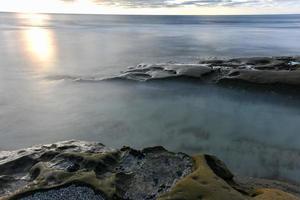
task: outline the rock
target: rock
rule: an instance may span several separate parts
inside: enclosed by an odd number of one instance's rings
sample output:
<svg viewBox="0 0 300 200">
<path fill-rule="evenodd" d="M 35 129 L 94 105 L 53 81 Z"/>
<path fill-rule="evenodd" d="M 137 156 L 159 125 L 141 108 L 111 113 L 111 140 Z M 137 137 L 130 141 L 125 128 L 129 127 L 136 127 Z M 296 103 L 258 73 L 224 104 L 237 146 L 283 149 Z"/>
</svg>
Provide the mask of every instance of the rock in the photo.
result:
<svg viewBox="0 0 300 200">
<path fill-rule="evenodd" d="M 292 193 L 297 196 L 300 196 L 300 184 L 294 183 L 284 182 L 286 181 L 273 180 L 257 178 L 246 177 L 236 176 L 235 175 L 234 179 L 237 184 L 242 187 L 245 187 L 253 189 L 258 188 L 272 189 L 276 188 L 276 189 L 290 193 Z"/>
<path fill-rule="evenodd" d="M 171 64 L 167 63 L 163 64 L 155 64 L 141 65 L 131 68 L 120 75 L 117 78 L 141 81 L 159 80 L 163 79 L 178 78 L 195 79 L 207 83 L 220 83 L 218 84 L 243 82 L 260 85 L 283 85 L 300 86 L 300 57 L 255 57 L 253 58 L 241 58 L 225 60 L 204 60 L 199 62 L 199 64 Z"/>
<path fill-rule="evenodd" d="M 260 84 L 265 84 L 269 85 L 276 84 L 295 85 L 300 86 L 300 70 L 293 71 L 281 70 L 277 71 L 271 70 L 256 70 L 240 69 L 236 69 L 231 71 L 227 74 L 228 75 L 219 79 L 219 82 L 234 81 L 243 81 L 251 83 Z"/>
<path fill-rule="evenodd" d="M 185 77 L 196 78 L 200 79 L 205 75 L 213 72 L 213 69 L 205 64 L 156 64 L 152 65 L 142 65 L 141 67 L 139 64 L 136 68 L 130 69 L 119 76 L 118 78 L 122 78 L 131 80 L 144 81 L 163 79 L 181 77 Z"/>
<path fill-rule="evenodd" d="M 171 191 L 166 193 L 159 198 L 159 200 L 176 199 L 185 199 L 187 200 L 192 199 L 197 200 L 206 199 L 235 200 L 250 199 L 250 197 L 239 192 L 232 187 L 224 180 L 216 174 L 213 171 L 208 165 L 204 155 L 194 157 L 195 164 L 195 168 L 193 172 L 178 182 Z M 228 171 L 226 169 L 221 171 Z"/>
<path fill-rule="evenodd" d="M 83 186 L 70 185 L 62 188 L 48 190 L 46 191 L 37 192 L 24 197 L 19 198 L 22 200 L 50 200 L 48 199 L 55 200 L 66 200 L 64 199 L 73 200 L 104 200 L 104 199 L 100 194 L 96 194 L 91 188 Z"/>
<path fill-rule="evenodd" d="M 117 175 L 117 185 L 116 184 L 117 192 L 118 199 L 156 199 L 161 194 L 167 191 L 173 186 L 176 181 L 190 173 L 192 170 L 192 160 L 189 156 L 180 153 L 176 154 L 171 153 L 160 147 L 153 148 L 148 148 L 143 150 L 138 154 L 134 151 L 126 149 L 123 156 L 120 161 L 119 168 Z"/>
<path fill-rule="evenodd" d="M 234 175 L 226 168 L 225 163 L 224 163 L 216 157 L 211 155 L 205 155 L 205 158 L 208 165 L 213 171 L 216 175 L 220 177 L 224 180 L 226 181 L 227 180 L 229 181 L 233 179 Z"/>
<path fill-rule="evenodd" d="M 20 199 L 24 200 L 47 199 L 59 200 L 64 199 L 97 199 L 101 200 L 112 199 L 152 200 L 157 199 L 186 199 L 190 200 L 197 199 L 218 199 L 222 200 L 247 199 L 299 199 L 295 196 L 278 189 L 249 187 L 234 180 L 234 175 L 229 171 L 224 163 L 214 156 L 206 155 L 189 156 L 182 153 L 172 153 L 161 147 L 150 147 L 139 151 L 126 146 L 119 150 L 108 148 L 100 143 L 77 141 L 66 141 L 53 144 L 36 146 L 26 149 L 11 152 L 5 151 L 0 152 L 0 199 Z"/>
<path fill-rule="evenodd" d="M 134 150 L 128 147 L 120 150 L 110 149 L 99 143 L 91 143 L 80 141 L 68 141 L 47 145 L 42 145 L 18 151 L 10 152 L 8 157 L 3 157 L 9 152 L 1 152 L 2 158 L 0 168 L 1 185 L 0 190 L 1 197 L 12 198 L 38 199 L 49 195 L 56 197 L 61 192 L 64 196 L 72 193 L 67 191 L 70 184 L 75 184 L 86 185 L 80 190 L 89 190 L 86 188 L 91 188 L 96 192 L 102 194 L 101 198 L 110 199 L 155 199 L 161 194 L 169 190 L 177 181 L 191 172 L 193 164 L 190 157 L 181 153 L 172 153 L 161 147 L 148 148 L 141 151 Z M 20 164 L 20 160 L 26 161 L 25 165 Z M 96 195 L 94 199 L 100 199 Z"/>
<path fill-rule="evenodd" d="M 288 200 L 292 200 L 299 199 L 292 195 L 282 191 L 275 189 L 260 189 L 258 190 L 257 190 L 255 195 L 254 198 L 256 200 Z"/>
</svg>

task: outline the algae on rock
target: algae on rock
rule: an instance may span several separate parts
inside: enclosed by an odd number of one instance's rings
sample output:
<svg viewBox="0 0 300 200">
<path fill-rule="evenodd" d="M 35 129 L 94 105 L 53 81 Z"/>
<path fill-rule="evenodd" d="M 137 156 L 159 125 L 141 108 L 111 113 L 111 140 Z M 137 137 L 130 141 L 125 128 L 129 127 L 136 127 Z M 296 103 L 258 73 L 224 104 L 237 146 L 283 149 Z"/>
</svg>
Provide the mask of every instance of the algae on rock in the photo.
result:
<svg viewBox="0 0 300 200">
<path fill-rule="evenodd" d="M 225 164 L 214 156 L 206 155 L 199 155 L 191 157 L 182 153 L 173 153 L 166 150 L 162 147 L 154 147 L 137 150 L 127 147 L 118 150 L 110 149 L 99 143 L 76 141 L 66 141 L 48 145 L 41 145 L 21 150 L 8 152 L 6 151 L 0 152 L 0 199 L 21 199 L 25 200 L 46 199 L 90 199 L 102 200 L 117 199 L 140 200 L 152 200 L 156 199 L 163 200 L 175 199 L 198 200 L 202 199 L 211 200 L 272 200 L 295 200 L 300 198 L 293 195 L 277 189 L 257 188 L 250 188 L 235 182 L 233 174 L 226 168 Z M 80 191 L 87 193 L 81 195 Z"/>
</svg>

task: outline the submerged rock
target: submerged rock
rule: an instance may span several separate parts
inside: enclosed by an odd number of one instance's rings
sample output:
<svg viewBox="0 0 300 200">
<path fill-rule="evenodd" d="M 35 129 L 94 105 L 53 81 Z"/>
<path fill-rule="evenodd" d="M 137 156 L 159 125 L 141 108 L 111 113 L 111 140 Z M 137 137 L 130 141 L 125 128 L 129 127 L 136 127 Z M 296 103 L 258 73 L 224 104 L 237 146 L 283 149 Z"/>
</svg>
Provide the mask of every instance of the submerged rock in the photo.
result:
<svg viewBox="0 0 300 200">
<path fill-rule="evenodd" d="M 300 86 L 300 57 L 256 57 L 252 58 L 243 58 L 224 60 L 208 60 L 200 61 L 199 64 L 172 64 L 168 63 L 162 64 L 147 64 L 149 65 L 142 64 L 128 70 L 121 74 L 118 78 L 141 81 L 147 81 L 161 79 L 187 78 L 200 80 L 209 83 L 226 83 L 243 82 L 255 84 L 271 85 L 276 84 Z"/>
<path fill-rule="evenodd" d="M 100 143 L 77 141 L 66 141 L 53 144 L 36 146 L 26 149 L 14 151 L 0 151 L 0 199 L 21 199 L 25 200 L 46 199 L 96 199 L 102 200 L 111 199 L 146 200 L 162 199 L 186 199 L 190 200 L 197 199 L 218 199 L 222 200 L 247 199 L 299 199 L 295 195 L 276 189 L 255 187 L 251 183 L 251 187 L 244 183 L 240 184 L 234 180 L 234 175 L 226 168 L 225 164 L 214 156 L 206 155 L 191 156 L 181 153 L 173 153 L 166 150 L 162 147 L 155 147 L 138 150 L 127 147 L 117 150 L 106 147 Z"/>
</svg>

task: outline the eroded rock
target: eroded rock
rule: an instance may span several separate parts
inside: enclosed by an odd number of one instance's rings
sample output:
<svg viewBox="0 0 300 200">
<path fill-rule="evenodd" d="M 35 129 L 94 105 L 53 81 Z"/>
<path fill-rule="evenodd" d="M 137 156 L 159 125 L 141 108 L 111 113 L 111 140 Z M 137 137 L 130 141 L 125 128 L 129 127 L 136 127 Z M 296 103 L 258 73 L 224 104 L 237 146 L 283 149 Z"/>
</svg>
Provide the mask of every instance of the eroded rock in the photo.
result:
<svg viewBox="0 0 300 200">
<path fill-rule="evenodd" d="M 161 194 L 167 191 L 180 179 L 190 173 L 191 173 L 193 164 L 190 157 L 182 153 L 174 154 L 167 151 L 161 147 L 157 147 L 153 148 L 149 148 L 145 149 L 140 152 L 126 148 L 121 149 L 125 155 L 121 159 L 117 176 L 118 181 L 116 186 L 118 199 L 156 199 Z"/>
<path fill-rule="evenodd" d="M 300 57 L 255 57 L 253 58 L 241 58 L 225 60 L 204 60 L 199 62 L 199 64 L 172 64 L 168 63 L 160 64 L 141 64 L 122 73 L 118 78 L 141 81 L 147 81 L 161 79 L 187 78 L 200 80 L 206 83 L 227 83 L 244 82 L 261 85 L 271 85 L 276 84 L 300 86 Z"/>
<path fill-rule="evenodd" d="M 84 184 L 86 188 L 80 188 L 85 191 L 89 187 L 102 194 L 101 198 L 108 199 L 155 199 L 161 194 L 167 191 L 180 179 L 188 174 L 192 172 L 193 163 L 192 159 L 187 155 L 180 153 L 172 153 L 161 147 L 149 148 L 140 151 L 125 147 L 120 150 L 110 149 L 99 143 L 92 143 L 76 141 L 69 141 L 48 145 L 43 145 L 13 152 L 7 157 L 2 159 L 0 175 L 1 186 L 0 189 L 2 197 L 15 198 L 35 199 L 46 196 L 57 197 L 61 192 L 64 196 L 72 193 L 67 192 L 70 184 Z M 23 165 L 20 164 L 20 158 L 25 159 L 27 164 Z M 3 155 L 9 153 L 3 151 Z M 94 199 L 100 199 L 96 195 Z"/>
<path fill-rule="evenodd" d="M 293 195 L 277 189 L 249 187 L 245 184 L 239 184 L 234 179 L 234 175 L 226 168 L 225 164 L 214 156 L 206 155 L 200 155 L 191 157 L 182 153 L 172 153 L 161 147 L 146 148 L 140 151 L 127 147 L 117 150 L 108 148 L 100 143 L 77 141 L 66 141 L 48 145 L 42 145 L 11 152 L 4 151 L 0 152 L 0 199 L 20 199 L 24 200 L 47 199 L 97 199 L 101 200 L 114 199 L 142 200 L 167 199 L 208 199 L 232 200 L 247 199 L 284 199 L 298 199 Z"/>
</svg>

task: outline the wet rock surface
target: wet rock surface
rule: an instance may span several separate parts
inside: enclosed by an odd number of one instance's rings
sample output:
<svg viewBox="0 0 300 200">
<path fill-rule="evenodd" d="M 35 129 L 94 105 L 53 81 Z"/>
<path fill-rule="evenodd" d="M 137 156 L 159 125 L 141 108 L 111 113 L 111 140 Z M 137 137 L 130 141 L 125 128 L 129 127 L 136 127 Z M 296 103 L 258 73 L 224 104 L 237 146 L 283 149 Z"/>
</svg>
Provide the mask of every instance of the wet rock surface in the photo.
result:
<svg viewBox="0 0 300 200">
<path fill-rule="evenodd" d="M 110 149 L 99 143 L 92 143 L 80 141 L 67 141 L 49 145 L 42 145 L 18 151 L 0 153 L 0 182 L 1 180 L 0 195 L 3 197 L 31 199 L 44 199 L 48 196 L 55 199 L 72 199 L 75 195 L 71 191 L 76 189 L 75 186 L 61 187 L 65 185 L 76 184 L 84 184 L 85 186 L 79 187 L 78 191 L 87 191 L 87 195 L 93 199 L 155 199 L 161 194 L 169 190 L 178 180 L 191 173 L 193 165 L 192 158 L 182 153 L 172 153 L 166 150 L 162 147 L 156 147 L 144 149 L 140 151 L 125 147 L 119 150 Z M 92 193 L 93 190 L 104 195 L 100 196 Z M 82 196 L 78 199 L 83 199 L 87 196 Z M 64 197 L 70 195 L 70 197 Z"/>
<path fill-rule="evenodd" d="M 119 166 L 117 177 L 120 181 L 116 184 L 117 194 L 120 199 L 155 199 L 174 185 L 176 181 L 190 173 L 192 170 L 192 159 L 184 154 L 178 154 L 174 156 L 161 147 L 143 149 L 141 152 L 126 148 L 120 150 L 125 153 Z"/>
<path fill-rule="evenodd" d="M 0 199 L 21 199 L 25 200 L 46 199 L 95 199 L 99 200 L 114 199 L 143 200 L 162 199 L 231 199 L 299 199 L 295 190 L 295 186 L 284 185 L 284 187 L 278 187 L 274 184 L 270 187 L 264 187 L 260 184 L 250 184 L 249 182 L 235 181 L 234 176 L 226 167 L 224 163 L 214 156 L 206 155 L 189 156 L 182 153 L 172 153 L 161 147 L 154 147 L 137 150 L 127 147 L 117 150 L 106 147 L 101 143 L 78 141 L 71 140 L 47 145 L 40 145 L 25 149 L 14 151 L 0 151 Z M 293 193 L 287 193 L 279 189 Z"/>
<path fill-rule="evenodd" d="M 81 141 L 64 141 L 66 142 L 54 143 L 56 144 L 42 145 L 34 146 L 29 148 L 13 151 L 0 151 L 0 181 L 1 185 L 0 190 L 0 196 L 4 196 L 9 194 L 18 189 L 24 187 L 35 179 L 39 176 L 41 171 L 37 169 L 35 165 L 47 164 L 50 165 L 52 160 L 59 163 L 58 156 L 64 153 L 79 153 L 86 152 L 97 153 L 101 154 L 106 153 L 112 151 L 112 149 L 107 148 L 103 145 L 99 143 L 89 143 Z M 57 166 L 53 165 L 53 169 Z"/>
<path fill-rule="evenodd" d="M 300 86 L 300 57 L 256 57 L 252 58 L 242 58 L 223 60 L 205 60 L 201 61 L 197 64 L 175 64 L 171 63 L 159 64 L 141 64 L 135 67 L 129 69 L 121 74 L 118 78 L 141 81 L 146 81 L 162 79 L 179 78 L 187 78 L 200 80 L 207 83 L 230 83 L 243 82 L 262 85 L 274 85 L 272 84 Z"/>
</svg>

